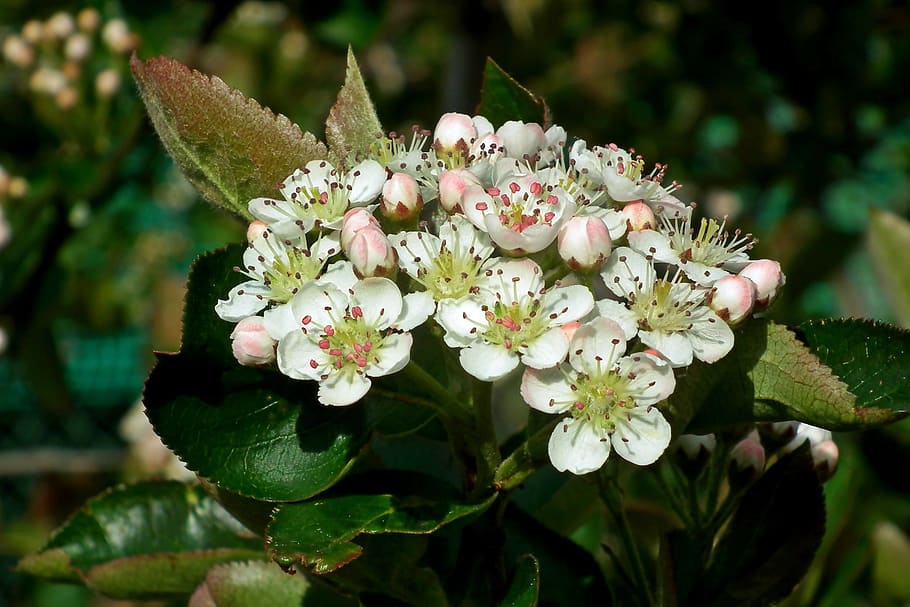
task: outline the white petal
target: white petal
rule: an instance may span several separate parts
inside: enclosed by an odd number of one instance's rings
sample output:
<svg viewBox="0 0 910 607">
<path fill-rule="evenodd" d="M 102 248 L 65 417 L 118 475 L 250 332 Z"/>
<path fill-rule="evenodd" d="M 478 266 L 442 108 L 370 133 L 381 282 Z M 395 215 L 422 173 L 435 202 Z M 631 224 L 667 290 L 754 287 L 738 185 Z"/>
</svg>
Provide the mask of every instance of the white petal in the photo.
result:
<svg viewBox="0 0 910 607">
<path fill-rule="evenodd" d="M 301 331 L 294 331 L 287 335 L 279 341 L 277 349 L 277 361 L 279 369 L 283 374 L 294 379 L 300 379 L 319 380 L 322 375 L 333 369 L 326 354 Z"/>
<path fill-rule="evenodd" d="M 401 313 L 398 318 L 392 325 L 393 328 L 403 331 L 408 331 L 424 323 L 434 312 L 436 307 L 436 303 L 429 292 L 424 291 L 406 294 L 403 298 L 403 307 Z"/>
<path fill-rule="evenodd" d="M 504 376 L 517 367 L 520 358 L 513 350 L 508 350 L 503 347 L 489 344 L 477 344 L 461 350 L 459 359 L 466 372 L 483 381 L 493 381 Z"/>
<path fill-rule="evenodd" d="M 413 278 L 417 278 L 420 268 L 428 266 L 439 253 L 441 246 L 442 228 L 440 228 L 440 238 L 435 235 L 420 231 L 402 232 L 389 236 L 389 240 L 398 255 L 400 267 Z"/>
<path fill-rule="evenodd" d="M 375 356 L 378 360 L 370 363 L 366 369 L 367 374 L 373 377 L 378 377 L 398 372 L 406 366 L 410 359 L 410 355 L 413 339 L 410 333 L 392 333 L 384 338 Z"/>
<path fill-rule="evenodd" d="M 250 200 L 248 204 L 248 210 L 255 218 L 260 220 L 269 225 L 281 222 L 293 221 L 296 218 L 290 207 L 290 203 L 286 201 L 263 197 Z"/>
<path fill-rule="evenodd" d="M 556 426 L 551 434 L 548 444 L 548 452 L 552 464 L 558 471 L 568 471 L 577 475 L 589 473 L 599 469 L 606 461 L 610 453 L 611 444 L 609 439 L 600 435 L 593 426 L 585 421 L 571 418 L 565 418 Z"/>
<path fill-rule="evenodd" d="M 219 300 L 215 306 L 215 312 L 221 319 L 231 322 L 238 322 L 242 319 L 256 314 L 266 306 L 268 302 L 267 297 L 270 291 L 263 283 L 254 280 L 241 283 L 230 290 L 227 300 Z"/>
<path fill-rule="evenodd" d="M 481 338 L 478 326 L 486 327 L 487 325 L 481 303 L 469 295 L 457 300 L 447 299 L 438 302 L 437 311 L 435 317 L 437 323 L 445 329 L 444 340 L 449 347 L 465 347 L 478 342 Z"/>
<path fill-rule="evenodd" d="M 551 289 L 544 297 L 543 305 L 541 307 L 540 314 L 549 317 L 556 316 L 550 320 L 550 326 L 559 326 L 580 319 L 594 308 L 594 301 L 593 296 L 589 288 L 583 285 L 568 285 Z"/>
<path fill-rule="evenodd" d="M 485 216 L 493 212 L 494 206 L 494 202 L 491 196 L 481 186 L 469 185 L 464 190 L 461 199 L 461 207 L 466 219 L 476 227 L 486 232 Z"/>
<path fill-rule="evenodd" d="M 352 308 L 356 306 L 360 308 L 367 326 L 382 329 L 388 328 L 401 314 L 403 305 L 400 291 L 395 283 L 387 278 L 373 277 L 363 279 L 354 285 L 352 289 Z"/>
<path fill-rule="evenodd" d="M 619 324 L 607 318 L 599 317 L 584 325 L 577 330 L 573 336 L 569 351 L 569 360 L 574 369 L 596 375 L 603 375 L 610 371 L 618 359 L 626 352 L 626 338 L 624 330 Z"/>
<path fill-rule="evenodd" d="M 564 359 L 568 353 L 569 341 L 565 333 L 560 327 L 554 327 L 541 335 L 536 339 L 530 342 L 522 352 L 521 361 L 530 368 L 541 369 L 552 367 Z"/>
<path fill-rule="evenodd" d="M 596 302 L 596 306 L 600 315 L 617 323 L 623 330 L 626 340 L 630 340 L 638 334 L 638 322 L 635 313 L 626 307 L 623 303 L 612 300 L 605 299 Z"/>
<path fill-rule="evenodd" d="M 571 407 L 575 400 L 575 393 L 559 368 L 541 370 L 526 369 L 522 377 L 520 392 L 526 403 L 533 408 L 546 413 L 562 413 Z"/>
<path fill-rule="evenodd" d="M 648 406 L 659 402 L 669 397 L 675 389 L 675 377 L 671 367 L 666 362 L 659 358 L 646 353 L 637 353 L 619 360 L 619 374 L 625 377 L 634 376 L 629 382 L 628 391 L 638 405 Z"/>
<path fill-rule="evenodd" d="M 527 298 L 529 293 L 537 294 L 543 289 L 544 285 L 541 268 L 532 260 L 527 258 L 517 259 L 497 262 L 489 267 L 490 277 L 484 281 L 481 286 L 501 296 L 502 303 L 507 306 L 517 304 Z"/>
<path fill-rule="evenodd" d="M 627 238 L 630 246 L 637 251 L 644 255 L 651 255 L 658 261 L 668 263 L 679 264 L 680 260 L 678 254 L 672 250 L 669 239 L 663 234 L 655 230 L 645 229 L 646 230 L 633 231 L 628 234 Z"/>
<path fill-rule="evenodd" d="M 657 351 L 670 362 L 673 367 L 683 367 L 691 364 L 693 357 L 693 349 L 689 337 L 683 332 L 643 331 L 638 332 L 640 340 L 646 345 Z"/>
<path fill-rule="evenodd" d="M 386 170 L 381 164 L 374 160 L 368 159 L 355 166 L 353 170 L 345 176 L 345 185 L 351 187 L 349 194 L 349 201 L 352 206 L 361 206 L 372 203 L 380 194 L 387 178 Z"/>
<path fill-rule="evenodd" d="M 704 309 L 705 316 L 702 320 L 694 322 L 688 334 L 695 357 L 704 362 L 713 363 L 727 355 L 733 347 L 734 341 L 734 335 L 729 326 L 724 322 L 712 311 Z"/>
<path fill-rule="evenodd" d="M 272 308 L 268 310 L 263 314 L 264 318 L 263 320 L 265 328 L 270 337 L 277 341 L 293 331 L 300 329 L 300 320 L 295 317 L 292 306 L 288 304 L 284 304 Z"/>
<path fill-rule="evenodd" d="M 617 426 L 612 438 L 613 447 L 618 454 L 629 462 L 639 465 L 648 465 L 656 461 L 668 446 L 671 438 L 671 427 L 656 407 L 637 407 L 626 412 L 628 416 L 616 420 Z"/>
<path fill-rule="evenodd" d="M 601 275 L 606 285 L 616 296 L 628 298 L 642 291 L 642 284 L 647 292 L 654 283 L 654 271 L 650 262 L 642 255 L 628 247 L 618 247 L 613 252 L 601 271 Z"/>
<path fill-rule="evenodd" d="M 370 379 L 364 375 L 356 373 L 346 372 L 330 374 L 327 379 L 320 381 L 317 397 L 322 404 L 334 406 L 345 406 L 355 403 L 368 393 L 371 383 Z"/>
<path fill-rule="evenodd" d="M 341 260 L 331 263 L 317 280 L 322 283 L 332 284 L 341 291 L 348 292 L 359 280 L 354 272 L 353 264 L 346 260 Z"/>
<path fill-rule="evenodd" d="M 313 328 L 321 330 L 327 325 L 331 325 L 345 314 L 351 299 L 346 292 L 342 291 L 332 284 L 319 281 L 312 281 L 303 285 L 297 293 L 289 303 L 295 322 L 300 324 L 295 325 L 309 330 Z"/>
<path fill-rule="evenodd" d="M 538 224 L 525 228 L 521 233 L 502 224 L 498 215 L 488 214 L 484 216 L 484 225 L 492 240 L 503 249 L 509 251 L 517 251 L 525 253 L 531 253 L 538 252 L 544 249 L 555 240 L 558 233 L 559 224 L 554 221 L 554 225 Z"/>
</svg>

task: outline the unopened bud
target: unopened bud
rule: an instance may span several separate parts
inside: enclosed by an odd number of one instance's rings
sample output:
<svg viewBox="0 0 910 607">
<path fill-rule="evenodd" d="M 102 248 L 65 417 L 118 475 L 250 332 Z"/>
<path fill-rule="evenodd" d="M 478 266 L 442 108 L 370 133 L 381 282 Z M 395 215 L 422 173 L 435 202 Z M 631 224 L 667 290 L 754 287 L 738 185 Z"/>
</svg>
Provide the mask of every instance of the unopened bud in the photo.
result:
<svg viewBox="0 0 910 607">
<path fill-rule="evenodd" d="M 29 80 L 29 87 L 35 92 L 55 96 L 67 87 L 68 83 L 66 78 L 62 72 L 56 69 L 44 67 L 38 67 L 32 74 Z"/>
<path fill-rule="evenodd" d="M 536 123 L 525 123 L 521 121 L 507 121 L 496 131 L 496 135 L 501 139 L 506 152 L 511 158 L 526 159 L 537 159 L 541 150 L 547 146 L 546 136 L 541 126 Z"/>
<path fill-rule="evenodd" d="M 6 60 L 17 67 L 24 68 L 31 66 L 35 59 L 35 55 L 33 47 L 21 37 L 14 35 L 10 35 L 4 39 L 3 46 L 3 53 Z"/>
<path fill-rule="evenodd" d="M 103 98 L 110 98 L 119 90 L 121 82 L 120 75 L 116 70 L 109 68 L 98 73 L 95 79 L 95 88 L 98 95 Z"/>
<path fill-rule="evenodd" d="M 639 231 L 647 229 L 655 229 L 657 225 L 656 218 L 654 213 L 650 206 L 640 200 L 626 204 L 623 208 L 621 212 L 626 221 L 627 227 L 629 231 Z"/>
<path fill-rule="evenodd" d="M 49 39 L 56 39 L 61 40 L 66 38 L 72 34 L 75 30 L 75 22 L 72 16 L 68 13 L 62 11 L 56 13 L 49 18 L 46 23 L 44 29 L 44 36 Z"/>
<path fill-rule="evenodd" d="M 442 115 L 438 121 L 433 133 L 434 147 L 439 154 L 452 154 L 459 151 L 465 157 L 477 134 L 474 123 L 471 117 L 465 114 L 450 112 Z"/>
<path fill-rule="evenodd" d="M 689 460 L 695 460 L 710 455 L 714 450 L 716 446 L 716 438 L 713 433 L 704 435 L 687 434 L 683 434 L 678 437 L 676 441 L 678 447 Z"/>
<path fill-rule="evenodd" d="M 612 249 L 612 241 L 606 224 L 599 218 L 592 216 L 573 216 L 560 230 L 557 237 L 557 248 L 561 257 L 569 267 L 576 271 L 585 272 L 594 272 L 601 268 L 609 256 Z"/>
<path fill-rule="evenodd" d="M 719 317 L 732 326 L 738 325 L 752 313 L 756 296 L 756 287 L 750 279 L 734 275 L 728 275 L 718 279 L 708 297 L 709 306 L 717 313 Z"/>
<path fill-rule="evenodd" d="M 246 234 L 247 242 L 252 243 L 257 240 L 260 236 L 268 230 L 267 224 L 259 220 L 254 220 L 248 226 Z"/>
<path fill-rule="evenodd" d="M 275 347 L 276 343 L 269 335 L 265 327 L 264 320 L 261 316 L 250 316 L 238 322 L 231 334 L 232 350 L 236 360 L 243 366 L 260 366 L 272 363 L 275 359 Z"/>
<path fill-rule="evenodd" d="M 356 231 L 344 251 L 354 267 L 355 272 L 360 278 L 393 276 L 398 269 L 398 256 L 382 229 L 377 226 L 368 225 Z"/>
<path fill-rule="evenodd" d="M 38 20 L 33 19 L 28 21 L 23 25 L 22 32 L 22 37 L 28 42 L 32 44 L 37 44 L 44 38 L 44 24 Z"/>
<path fill-rule="evenodd" d="M 347 249 L 356 232 L 363 228 L 370 226 L 379 228 L 379 223 L 367 209 L 362 207 L 357 207 L 349 210 L 344 214 L 340 238 L 340 243 L 343 250 Z"/>
<path fill-rule="evenodd" d="M 839 456 L 839 451 L 837 446 L 833 440 L 825 440 L 811 447 L 811 452 L 815 469 L 823 482 L 831 478 L 834 474 L 837 467 Z"/>
<path fill-rule="evenodd" d="M 82 65 L 74 61 L 66 61 L 61 68 L 64 76 L 69 82 L 73 82 L 79 79 L 82 73 Z"/>
<path fill-rule="evenodd" d="M 758 431 L 753 429 L 748 435 L 733 446 L 730 455 L 732 464 L 735 466 L 737 474 L 744 474 L 748 476 L 748 480 L 752 480 L 756 476 L 761 473 L 764 469 L 766 458 L 765 450 L 761 443 Z"/>
<path fill-rule="evenodd" d="M 390 220 L 399 221 L 405 221 L 417 217 L 423 207 L 423 200 L 418 183 L 413 177 L 405 173 L 394 173 L 385 183 L 382 189 L 381 204 L 383 215 Z"/>
<path fill-rule="evenodd" d="M 105 24 L 102 30 L 102 40 L 113 52 L 123 54 L 127 53 L 134 49 L 137 44 L 137 39 L 135 35 L 129 31 L 128 27 L 125 21 L 121 19 L 112 19 Z"/>
<path fill-rule="evenodd" d="M 64 50 L 64 55 L 69 61 L 81 62 L 85 60 L 89 55 L 91 51 L 91 42 L 88 36 L 83 33 L 74 33 L 66 39 Z"/>
<path fill-rule="evenodd" d="M 763 309 L 770 305 L 776 298 L 779 290 L 785 283 L 785 277 L 778 261 L 764 259 L 753 261 L 740 271 L 739 275 L 750 279 L 755 284 L 757 293 L 755 305 L 756 309 Z"/>
<path fill-rule="evenodd" d="M 73 108 L 78 103 L 79 97 L 78 92 L 73 88 L 68 86 L 55 95 L 55 102 L 61 110 L 68 110 Z"/>
<path fill-rule="evenodd" d="M 94 8 L 89 7 L 81 10 L 77 15 L 76 20 L 78 28 L 82 31 L 88 33 L 93 33 L 99 26 L 101 17 L 99 12 Z"/>
<path fill-rule="evenodd" d="M 804 423 L 798 423 L 795 434 L 791 440 L 781 448 L 784 453 L 788 453 L 793 451 L 808 440 L 809 444 L 813 448 L 822 442 L 831 440 L 832 436 L 831 431 Z"/>
<path fill-rule="evenodd" d="M 439 181 L 439 204 L 449 213 L 454 213 L 459 210 L 462 197 L 465 190 L 468 186 L 480 186 L 480 182 L 477 177 L 467 170 L 462 168 L 458 168 L 441 173 Z"/>
</svg>

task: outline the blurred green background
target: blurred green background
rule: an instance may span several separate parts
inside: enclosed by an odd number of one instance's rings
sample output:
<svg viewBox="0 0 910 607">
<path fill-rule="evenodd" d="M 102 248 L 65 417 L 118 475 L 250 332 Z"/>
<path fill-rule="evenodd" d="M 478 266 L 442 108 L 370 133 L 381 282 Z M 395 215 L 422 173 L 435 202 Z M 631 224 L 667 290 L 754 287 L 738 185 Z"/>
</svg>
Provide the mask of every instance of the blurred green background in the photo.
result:
<svg viewBox="0 0 910 607">
<path fill-rule="evenodd" d="M 402 0 L 251 2 L 43 2 L 3 0 L 0 11 L 0 330 L 0 605 L 114 605 L 79 588 L 43 583 L 10 572 L 21 553 L 39 548 L 49 532 L 89 496 L 118 480 L 165 473 L 168 465 L 143 432 L 120 422 L 139 397 L 154 349 L 178 349 L 183 280 L 194 255 L 242 238 L 245 226 L 200 201 L 169 161 L 146 119 L 127 70 L 130 51 L 145 59 L 163 53 L 218 77 L 318 135 L 344 74 L 346 48 L 352 44 L 386 129 L 406 130 L 415 123 L 431 129 L 442 111 L 471 112 L 479 97 L 483 64 L 488 55 L 545 101 L 571 136 L 637 149 L 648 162 L 669 163 L 668 176 L 684 184 L 680 197 L 760 237 L 752 256 L 780 258 L 789 282 L 771 315 L 790 325 L 815 316 L 862 316 L 903 324 L 910 322 L 910 306 L 900 298 L 910 279 L 906 218 L 910 200 L 910 4 L 886 1 L 733 3 L 711 0 L 674 2 L 501 0 L 436 3 Z M 891 606 L 910 602 L 909 480 L 899 465 L 910 457 L 910 430 L 906 424 L 857 436 L 839 436 L 842 469 L 828 485 L 829 531 L 818 562 L 790 604 Z"/>
</svg>

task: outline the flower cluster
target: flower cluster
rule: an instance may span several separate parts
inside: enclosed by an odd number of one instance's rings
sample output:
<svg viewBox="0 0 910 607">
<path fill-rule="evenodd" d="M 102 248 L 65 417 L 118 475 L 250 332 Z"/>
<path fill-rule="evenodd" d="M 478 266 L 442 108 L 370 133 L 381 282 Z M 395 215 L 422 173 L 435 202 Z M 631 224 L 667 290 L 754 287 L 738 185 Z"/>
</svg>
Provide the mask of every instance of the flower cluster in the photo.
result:
<svg viewBox="0 0 910 607">
<path fill-rule="evenodd" d="M 613 449 L 628 461 L 644 466 L 657 460 L 670 442 L 670 426 L 659 408 L 675 389 L 677 370 L 697 360 L 712 364 L 732 350 L 735 326 L 771 303 L 785 279 L 776 261 L 749 259 L 752 236 L 728 230 L 724 219 L 693 219 L 693 210 L 674 196 L 680 185 L 665 182 L 666 165 L 648 167 L 640 155 L 614 145 L 589 147 L 582 139 L 569 144 L 562 127 L 510 121 L 496 128 L 485 117 L 452 113 L 441 116 L 433 133 L 415 129 L 410 140 L 392 133 L 338 166 L 315 159 L 286 178 L 275 196 L 252 199 L 248 209 L 255 218 L 240 270 L 247 278 L 215 306 L 220 318 L 238 323 L 232 334 L 235 355 L 242 365 L 272 365 L 291 378 L 319 381 L 319 401 L 327 405 L 350 405 L 368 393 L 372 378 L 396 372 L 409 363 L 413 328 L 432 317 L 446 346 L 457 350 L 461 367 L 474 381 L 492 382 L 522 368 L 521 395 L 531 408 L 561 416 L 549 440 L 549 454 L 554 467 L 581 475 L 601 467 Z"/>
<path fill-rule="evenodd" d="M 6 61 L 27 73 L 28 87 L 35 94 L 52 100 L 58 110 L 73 110 L 87 95 L 87 87 L 92 86 L 97 99 L 110 99 L 120 88 L 124 58 L 138 46 L 138 36 L 130 31 L 125 21 L 116 18 L 105 21 L 95 8 L 84 8 L 75 15 L 62 11 L 53 14 L 46 20 L 31 20 L 24 24 L 20 33 L 7 36 L 3 41 L 3 54 Z M 104 53 L 97 53 L 96 48 L 102 48 Z"/>
</svg>

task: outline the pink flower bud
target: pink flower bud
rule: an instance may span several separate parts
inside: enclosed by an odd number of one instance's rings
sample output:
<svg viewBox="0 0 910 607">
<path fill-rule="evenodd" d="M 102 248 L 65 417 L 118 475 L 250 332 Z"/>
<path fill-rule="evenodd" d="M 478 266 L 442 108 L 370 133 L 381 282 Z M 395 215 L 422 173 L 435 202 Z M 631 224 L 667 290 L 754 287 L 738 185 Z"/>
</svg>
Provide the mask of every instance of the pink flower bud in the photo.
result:
<svg viewBox="0 0 910 607">
<path fill-rule="evenodd" d="M 732 326 L 736 326 L 751 314 L 754 306 L 756 295 L 756 287 L 752 281 L 741 276 L 729 275 L 721 278 L 716 282 L 708 297 L 709 306 L 717 313 L 719 317 Z"/>
<path fill-rule="evenodd" d="M 836 470 L 839 457 L 839 451 L 837 445 L 830 438 L 812 446 L 811 452 L 815 468 L 823 482 L 831 478 Z"/>
<path fill-rule="evenodd" d="M 352 262 L 355 272 L 360 278 L 373 277 L 386 277 L 391 276 L 397 271 L 398 263 L 398 257 L 397 253 L 380 227 L 371 225 L 367 225 L 356 231 L 344 251 L 348 258 Z"/>
<path fill-rule="evenodd" d="M 272 363 L 275 359 L 275 347 L 276 343 L 269 335 L 265 327 L 263 318 L 259 316 L 250 316 L 238 322 L 231 334 L 233 355 L 240 364 L 246 366 L 260 366 Z"/>
<path fill-rule="evenodd" d="M 755 305 L 756 309 L 763 309 L 772 303 L 777 296 L 779 290 L 785 283 L 785 277 L 778 261 L 764 259 L 752 261 L 738 275 L 751 279 L 755 284 L 757 292 Z"/>
<path fill-rule="evenodd" d="M 513 158 L 521 159 L 528 158 L 536 158 L 542 149 L 547 145 L 546 136 L 541 126 L 536 123 L 526 123 L 519 121 L 507 121 L 497 130 L 496 134 L 502 141 L 507 155 Z"/>
<path fill-rule="evenodd" d="M 259 220 L 255 220 L 249 224 L 246 235 L 248 243 L 252 243 L 268 229 L 266 224 Z"/>
<path fill-rule="evenodd" d="M 716 438 L 714 434 L 699 435 L 689 434 L 683 434 L 678 437 L 676 441 L 677 446 L 686 456 L 690 460 L 695 460 L 703 456 L 711 455 L 716 447 Z"/>
<path fill-rule="evenodd" d="M 474 123 L 471 117 L 460 113 L 450 112 L 441 116 L 434 130 L 434 147 L 438 153 L 451 153 L 457 150 L 465 154 L 476 137 L 476 131 Z"/>
<path fill-rule="evenodd" d="M 626 204 L 623 208 L 621 212 L 626 221 L 627 225 L 629 231 L 639 231 L 647 229 L 655 229 L 657 225 L 655 214 L 651 208 L 644 201 L 639 200 Z"/>
<path fill-rule="evenodd" d="M 754 475 L 763 471 L 764 469 L 766 458 L 765 450 L 761 443 L 757 430 L 752 430 L 748 435 L 737 443 L 732 449 L 730 455 L 732 461 L 738 471 L 742 472 L 746 471 Z"/>
<path fill-rule="evenodd" d="M 359 229 L 369 226 L 379 227 L 379 223 L 367 209 L 362 207 L 349 209 L 345 214 L 343 220 L 340 238 L 340 242 L 342 249 L 346 251 L 353 237 Z"/>
<path fill-rule="evenodd" d="M 417 217 L 423 206 L 423 201 L 417 181 L 411 176 L 405 173 L 395 173 L 385 183 L 382 189 L 381 204 L 382 212 L 386 218 L 396 221 L 403 221 Z"/>
<path fill-rule="evenodd" d="M 591 272 L 599 270 L 606 261 L 612 249 L 612 241 L 606 224 L 599 218 L 592 216 L 574 216 L 559 231 L 557 239 L 558 252 L 567 265 L 574 270 L 584 272 Z"/>
<path fill-rule="evenodd" d="M 479 180 L 468 170 L 461 168 L 455 169 L 443 172 L 439 180 L 439 203 L 448 213 L 454 213 L 459 210 L 462 196 L 466 187 L 471 186 L 480 186 Z"/>
</svg>

